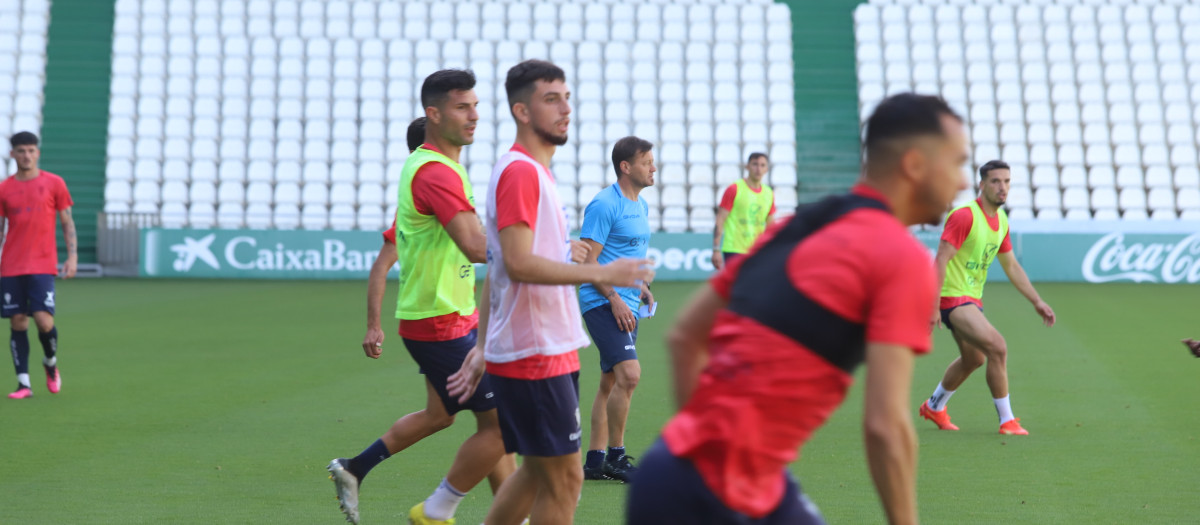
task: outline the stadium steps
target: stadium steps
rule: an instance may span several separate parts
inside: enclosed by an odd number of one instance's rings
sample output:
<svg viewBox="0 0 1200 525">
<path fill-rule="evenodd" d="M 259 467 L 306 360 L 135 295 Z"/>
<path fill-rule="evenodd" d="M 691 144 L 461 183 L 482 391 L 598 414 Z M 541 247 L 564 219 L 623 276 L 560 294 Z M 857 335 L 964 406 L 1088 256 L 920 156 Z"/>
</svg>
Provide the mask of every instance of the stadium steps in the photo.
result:
<svg viewBox="0 0 1200 525">
<path fill-rule="evenodd" d="M 82 0 L 54 0 L 51 7 L 47 41 L 46 81 L 43 100 L 42 149 L 42 168 L 63 176 L 68 183 L 74 202 L 73 212 L 77 229 L 80 263 L 96 263 L 96 229 L 97 215 L 104 206 L 105 163 L 111 65 L 112 32 L 114 17 L 114 3 L 110 1 Z M 65 248 L 60 237 L 60 259 L 65 259 Z"/>
<path fill-rule="evenodd" d="M 856 60 L 852 14 L 859 0 L 787 0 L 792 9 L 793 25 L 798 191 L 798 203 L 811 202 L 831 193 L 845 191 L 857 180 L 859 169 L 859 146 Z"/>
</svg>

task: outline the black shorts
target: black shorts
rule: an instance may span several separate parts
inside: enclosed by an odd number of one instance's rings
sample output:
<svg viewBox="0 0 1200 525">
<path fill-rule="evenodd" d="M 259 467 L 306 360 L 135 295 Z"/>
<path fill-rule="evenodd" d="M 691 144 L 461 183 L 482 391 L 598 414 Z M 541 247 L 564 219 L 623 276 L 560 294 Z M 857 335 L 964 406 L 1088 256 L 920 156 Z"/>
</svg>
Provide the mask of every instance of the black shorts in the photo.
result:
<svg viewBox="0 0 1200 525">
<path fill-rule="evenodd" d="M 55 310 L 55 274 L 28 274 L 19 276 L 0 277 L 0 297 L 4 298 L 0 306 L 0 318 L 10 318 L 16 314 L 29 315 L 38 311 L 44 311 L 54 316 Z"/>
<path fill-rule="evenodd" d="M 709 489 L 691 461 L 674 456 L 660 437 L 640 459 L 638 472 L 629 487 L 626 518 L 626 525 L 655 525 L 665 523 L 727 525 L 813 525 L 825 523 L 822 516 L 790 475 L 783 473 L 786 488 L 779 505 L 766 516 L 755 519 L 729 508 Z"/>
<path fill-rule="evenodd" d="M 611 372 L 616 364 L 628 360 L 637 360 L 636 341 L 638 333 L 637 327 L 631 332 L 623 331 L 618 325 L 613 315 L 611 304 L 605 304 L 589 310 L 583 314 L 584 320 L 593 341 L 599 350 L 601 371 L 605 373 Z M 638 314 L 634 313 L 635 320 Z"/>
<path fill-rule="evenodd" d="M 424 374 L 440 398 L 448 414 L 452 415 L 465 409 L 477 412 L 484 412 L 496 408 L 493 391 L 489 375 L 484 374 L 473 396 L 464 403 L 460 403 L 449 395 L 447 388 L 448 377 L 460 369 L 467 355 L 475 345 L 477 333 L 474 329 L 467 335 L 453 340 L 432 342 L 403 339 L 406 349 L 420 368 L 419 372 Z"/>
<path fill-rule="evenodd" d="M 731 264 L 733 260 L 745 256 L 745 253 L 727 252 L 722 251 L 723 261 L 726 266 L 727 265 Z"/>
<path fill-rule="evenodd" d="M 945 326 L 953 332 L 954 328 L 950 320 L 950 314 L 954 309 L 968 305 L 976 307 L 982 312 L 983 308 L 973 303 L 968 302 L 950 308 L 940 309 L 941 320 Z"/>
<path fill-rule="evenodd" d="M 496 394 L 499 421 L 506 452 L 520 454 L 524 456 L 553 457 L 575 453 L 580 450 L 582 433 L 580 424 L 578 372 L 538 380 L 528 380 L 491 376 L 493 388 Z"/>
</svg>

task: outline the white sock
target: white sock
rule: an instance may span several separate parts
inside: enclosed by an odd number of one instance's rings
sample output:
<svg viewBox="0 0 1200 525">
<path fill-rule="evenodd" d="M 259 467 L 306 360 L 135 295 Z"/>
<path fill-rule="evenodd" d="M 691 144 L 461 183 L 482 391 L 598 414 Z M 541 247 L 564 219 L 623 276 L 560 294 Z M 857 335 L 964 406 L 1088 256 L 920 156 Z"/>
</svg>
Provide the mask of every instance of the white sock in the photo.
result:
<svg viewBox="0 0 1200 525">
<path fill-rule="evenodd" d="M 444 478 L 429 498 L 425 502 L 424 510 L 427 517 L 433 520 L 447 520 L 453 517 L 457 507 L 466 495 L 459 491 L 449 484 Z"/>
<path fill-rule="evenodd" d="M 939 382 L 934 392 L 930 397 L 928 401 L 929 407 L 934 411 L 940 411 L 946 408 L 949 398 L 956 392 L 953 390 L 948 390 L 944 389 L 943 385 Z"/>
<path fill-rule="evenodd" d="M 1006 397 L 993 399 L 1000 420 L 1000 424 L 1003 424 L 1011 420 L 1015 419 L 1010 404 L 1010 396 L 1004 396 Z"/>
<path fill-rule="evenodd" d="M 30 378 L 28 372 L 23 374 L 18 374 L 17 377 L 18 383 L 22 386 L 26 388 L 30 388 L 31 383 L 30 382 Z"/>
<path fill-rule="evenodd" d="M 43 361 L 43 365 L 47 367 L 55 367 L 56 365 L 56 357 L 52 357 L 46 358 L 44 356 Z"/>
</svg>

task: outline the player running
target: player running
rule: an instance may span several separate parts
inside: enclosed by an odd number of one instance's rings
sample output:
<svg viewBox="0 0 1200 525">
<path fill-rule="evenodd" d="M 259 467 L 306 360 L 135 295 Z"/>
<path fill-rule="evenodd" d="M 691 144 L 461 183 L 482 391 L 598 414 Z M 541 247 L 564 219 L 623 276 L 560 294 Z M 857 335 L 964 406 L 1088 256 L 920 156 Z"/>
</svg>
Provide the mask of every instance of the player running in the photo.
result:
<svg viewBox="0 0 1200 525">
<path fill-rule="evenodd" d="M 478 314 L 474 298 L 475 280 L 473 262 L 484 262 L 487 242 L 475 213 L 473 192 L 465 170 L 457 161 L 464 145 L 471 145 L 478 116 L 474 74 L 468 71 L 446 69 L 432 74 L 423 83 L 421 97 L 428 117 L 412 122 L 408 131 L 411 153 L 402 169 L 396 222 L 384 235 L 384 247 L 371 270 L 368 292 L 368 330 L 362 346 L 367 356 L 376 359 L 382 354 L 384 337 L 380 324 L 380 308 L 390 267 L 400 260 L 398 307 L 399 335 L 426 379 L 427 407 L 398 419 L 386 433 L 353 459 L 333 459 L 328 467 L 342 509 L 350 523 L 359 523 L 358 490 L 364 478 L 378 463 L 431 435 L 452 425 L 456 413 L 467 408 L 475 414 L 478 430 L 463 443 L 448 473 L 430 497 L 410 510 L 411 523 L 449 523 L 464 495 L 486 476 L 494 492 L 516 466 L 512 456 L 505 460 L 496 411 L 487 380 L 473 397 L 460 401 L 447 395 L 446 378 L 460 367 L 464 357 L 475 343 Z M 424 145 L 419 137 L 424 123 Z"/>
<path fill-rule="evenodd" d="M 31 132 L 19 132 L 10 137 L 11 155 L 17 165 L 17 172 L 0 183 L 0 292 L 3 296 L 0 317 L 10 319 L 11 333 L 10 346 L 18 384 L 10 399 L 24 399 L 33 396 L 28 370 L 30 349 L 28 334 L 29 317 L 33 316 L 44 355 L 43 364 L 48 392 L 57 394 L 61 388 L 61 376 L 57 364 L 58 333 L 55 323 L 55 276 L 57 270 L 57 249 L 54 229 L 57 217 L 61 222 L 68 255 L 61 274 L 65 278 L 74 278 L 77 268 L 77 237 L 71 209 L 73 202 L 65 182 L 60 176 L 38 169 L 40 154 L 38 137 Z"/>
<path fill-rule="evenodd" d="M 715 268 L 720 269 L 737 257 L 744 255 L 773 219 L 776 211 L 772 187 L 762 183 L 768 171 L 769 158 L 765 153 L 756 152 L 750 154 L 747 164 L 747 175 L 726 188 L 718 207 L 715 223 L 713 253 L 712 259 Z"/>
<path fill-rule="evenodd" d="M 867 362 L 863 427 L 870 470 L 890 523 L 916 523 L 916 439 L 907 403 L 915 355 L 930 351 L 931 337 L 927 323 L 937 291 L 927 252 L 908 232 L 907 225 L 936 224 L 958 191 L 967 187 L 960 168 L 967 158 L 963 121 L 940 98 L 900 93 L 881 102 L 866 124 L 864 176 L 848 195 L 833 196 L 800 209 L 792 219 L 772 225 L 748 254 L 726 266 L 683 309 L 669 336 L 676 400 L 683 405 L 645 456 L 629 492 L 627 515 L 628 524 L 695 523 L 718 524 L 814 524 L 823 520 L 784 468 L 797 457 L 797 450 L 843 401 L 857 365 Z"/>
<path fill-rule="evenodd" d="M 624 434 L 632 396 L 642 374 L 636 351 L 641 301 L 654 305 L 653 296 L 647 285 L 630 288 L 616 288 L 601 284 L 583 284 L 579 289 L 580 306 L 588 330 L 600 353 L 601 380 L 592 408 L 589 447 L 584 465 L 584 477 L 589 480 L 612 479 L 628 482 L 636 470 L 631 457 L 625 454 Z M 651 233 L 648 218 L 648 203 L 638 195 L 644 189 L 654 185 L 655 165 L 651 142 L 629 135 L 614 144 L 612 159 L 618 181 L 600 193 L 586 206 L 580 238 L 591 247 L 587 262 L 605 264 L 622 257 L 645 258 Z"/>
<path fill-rule="evenodd" d="M 577 349 L 588 345 L 580 319 L 579 305 L 572 285 L 585 283 L 630 287 L 653 278 L 647 260 L 619 259 L 603 266 L 568 264 L 568 224 L 556 194 L 554 177 L 548 168 L 557 146 L 566 144 L 571 108 L 563 70 L 543 60 L 526 60 L 508 70 L 505 87 L 517 130 L 516 143 L 509 152 L 501 156 L 493 170 L 487 198 L 488 273 L 483 295 L 489 298 L 489 314 L 480 318 L 487 334 L 463 364 L 463 369 L 451 378 L 451 392 L 468 397 L 486 369 L 498 405 L 505 451 L 520 453 L 525 460 L 497 493 L 485 521 L 489 525 L 516 525 L 528 515 L 532 524 L 571 524 L 582 484 L 578 383 L 579 365 Z"/>
<path fill-rule="evenodd" d="M 951 421 L 946 408 L 949 399 L 973 371 L 986 363 L 986 378 L 1000 422 L 999 434 L 1028 435 L 1014 416 L 1010 403 L 1006 365 L 1007 347 L 1003 337 L 984 316 L 982 297 L 989 267 L 997 258 L 1009 279 L 1021 294 L 1032 303 L 1046 326 L 1053 326 L 1055 319 L 1054 311 L 1040 297 L 1012 252 L 1007 217 L 1003 209 L 1011 178 L 1009 166 L 1002 161 L 992 160 L 979 167 L 980 191 L 978 198 L 951 211 L 945 225 L 936 255 L 935 266 L 941 288 L 939 306 L 931 321 L 931 326 L 943 322 L 950 329 L 961 355 L 951 363 L 931 396 L 919 409 L 919 414 L 943 430 L 959 430 Z"/>
</svg>

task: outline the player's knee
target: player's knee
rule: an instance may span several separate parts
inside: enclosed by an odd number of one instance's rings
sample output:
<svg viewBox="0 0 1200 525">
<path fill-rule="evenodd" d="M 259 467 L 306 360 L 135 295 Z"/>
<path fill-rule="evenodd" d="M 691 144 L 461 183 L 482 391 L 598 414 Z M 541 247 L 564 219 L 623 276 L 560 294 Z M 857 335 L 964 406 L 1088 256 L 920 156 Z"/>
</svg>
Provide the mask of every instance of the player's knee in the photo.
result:
<svg viewBox="0 0 1200 525">
<path fill-rule="evenodd" d="M 54 328 L 54 318 L 50 315 L 44 312 L 39 312 L 34 314 L 34 320 L 39 332 L 45 333 L 48 332 Z"/>
<path fill-rule="evenodd" d="M 989 359 L 1005 360 L 1007 355 L 1007 345 L 1004 337 L 997 333 L 990 339 L 987 347 Z"/>
<path fill-rule="evenodd" d="M 628 370 L 617 375 L 617 386 L 624 391 L 631 392 L 636 389 L 640 381 L 640 370 Z"/>
<path fill-rule="evenodd" d="M 986 359 L 981 353 L 968 356 L 964 356 L 961 360 L 962 367 L 968 372 L 976 370 L 984 364 Z"/>
<path fill-rule="evenodd" d="M 24 331 L 28 329 L 28 316 L 21 314 L 14 314 L 10 319 L 10 326 L 12 330 L 17 331 Z"/>
<path fill-rule="evenodd" d="M 559 480 L 558 486 L 562 489 L 564 493 L 569 495 L 573 498 L 577 496 L 582 488 L 583 480 L 583 472 L 581 468 L 561 468 L 555 477 Z"/>
<path fill-rule="evenodd" d="M 455 415 L 443 414 L 429 414 L 427 411 L 426 418 L 427 426 L 435 432 L 445 429 L 453 425 L 455 419 Z"/>
</svg>

